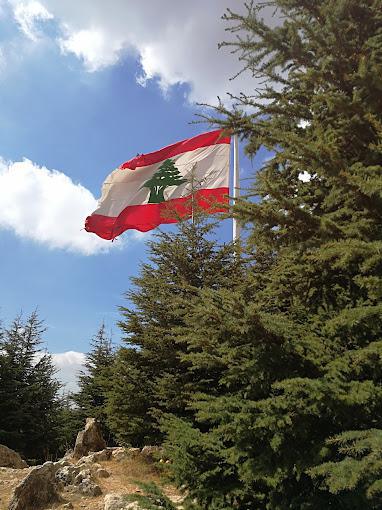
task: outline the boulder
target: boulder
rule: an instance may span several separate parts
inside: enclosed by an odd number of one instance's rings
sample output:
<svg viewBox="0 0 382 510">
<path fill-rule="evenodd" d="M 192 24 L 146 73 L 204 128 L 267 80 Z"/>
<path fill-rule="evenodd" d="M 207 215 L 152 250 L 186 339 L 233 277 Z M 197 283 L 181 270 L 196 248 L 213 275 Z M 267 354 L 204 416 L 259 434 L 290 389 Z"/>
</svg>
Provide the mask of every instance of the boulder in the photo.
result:
<svg viewBox="0 0 382 510">
<path fill-rule="evenodd" d="M 66 466 L 61 467 L 63 468 L 58 469 L 55 475 L 56 480 L 60 486 L 66 486 L 72 484 L 80 471 L 80 468 L 76 466 L 70 465 Z"/>
<path fill-rule="evenodd" d="M 131 448 L 117 447 L 112 450 L 112 458 L 117 461 L 121 461 L 125 459 L 132 458 L 139 456 L 141 454 L 141 450 L 138 448 Z"/>
<path fill-rule="evenodd" d="M 20 469 L 27 468 L 28 464 L 23 460 L 18 453 L 11 449 L 3 445 L 0 445 L 0 467 L 6 467 L 16 469 Z"/>
<path fill-rule="evenodd" d="M 86 421 L 85 429 L 78 433 L 74 449 L 74 458 L 78 459 L 84 456 L 88 455 L 89 452 L 97 452 L 106 448 L 106 443 L 102 435 L 100 427 L 95 418 L 87 418 Z"/>
<path fill-rule="evenodd" d="M 149 460 L 155 460 L 162 455 L 163 455 L 163 448 L 162 448 L 158 446 L 144 446 L 141 451 L 141 454 Z"/>
<path fill-rule="evenodd" d="M 75 476 L 74 483 L 75 485 L 79 485 L 84 479 L 91 479 L 91 477 L 92 475 L 90 470 L 89 469 L 85 469 L 81 471 Z"/>
<path fill-rule="evenodd" d="M 113 449 L 112 454 L 112 458 L 115 460 L 120 461 L 128 457 L 127 453 L 125 448 L 121 447 L 116 447 L 118 448 Z M 138 448 L 139 452 L 140 454 L 140 450 Z"/>
<path fill-rule="evenodd" d="M 104 450 L 96 452 L 92 454 L 93 462 L 100 462 L 110 460 L 110 459 L 112 455 L 112 451 L 107 448 L 104 449 Z"/>
<path fill-rule="evenodd" d="M 110 459 L 112 455 L 112 450 L 106 448 L 101 451 L 95 452 L 80 458 L 77 462 L 77 465 L 97 463 L 102 461 L 106 461 Z"/>
<path fill-rule="evenodd" d="M 94 497 L 98 496 L 102 494 L 102 492 L 101 488 L 97 484 L 92 481 L 90 477 L 86 477 L 88 478 L 84 478 L 78 486 L 78 492 L 83 495 L 86 496 L 90 496 Z"/>
<path fill-rule="evenodd" d="M 60 468 L 56 473 L 55 478 L 61 489 L 65 489 L 65 491 L 79 494 L 87 496 L 97 496 L 102 493 L 101 488 L 93 481 L 92 470 L 95 471 L 94 467 L 102 470 L 100 464 L 94 464 L 90 467 L 93 469 L 86 468 L 86 464 L 79 466 L 70 465 Z"/>
<path fill-rule="evenodd" d="M 69 461 L 64 458 L 60 459 L 62 460 L 57 461 L 54 463 L 57 469 L 59 469 L 66 466 L 70 466 L 72 465 Z"/>
<path fill-rule="evenodd" d="M 126 500 L 126 496 L 122 494 L 115 493 L 111 493 L 106 495 L 104 499 L 104 510 L 139 510 L 139 506 L 137 502 L 130 502 Z"/>
<path fill-rule="evenodd" d="M 101 469 L 97 469 L 95 475 L 99 478 L 106 478 L 110 477 L 110 472 L 103 468 L 99 468 Z"/>
<path fill-rule="evenodd" d="M 72 460 L 74 455 L 74 450 L 72 449 L 68 449 L 65 454 L 62 460 Z"/>
<path fill-rule="evenodd" d="M 42 466 L 38 466 L 32 469 L 19 485 L 15 488 L 9 505 L 8 510 L 37 510 L 45 507 L 49 504 L 62 501 L 57 491 L 55 477 L 57 467 L 51 462 L 45 462 Z"/>
</svg>

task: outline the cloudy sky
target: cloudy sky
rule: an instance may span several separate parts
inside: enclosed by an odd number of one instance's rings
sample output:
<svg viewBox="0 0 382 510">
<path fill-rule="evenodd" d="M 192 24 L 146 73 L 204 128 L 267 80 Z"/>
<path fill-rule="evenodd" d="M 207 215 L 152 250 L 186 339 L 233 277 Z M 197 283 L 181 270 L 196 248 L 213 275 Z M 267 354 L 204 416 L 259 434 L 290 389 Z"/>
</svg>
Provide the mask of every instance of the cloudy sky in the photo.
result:
<svg viewBox="0 0 382 510">
<path fill-rule="evenodd" d="M 244 74 L 232 82 L 228 80 L 239 71 L 238 59 L 226 50 L 217 50 L 218 43 L 227 38 L 226 26 L 220 19 L 227 6 L 240 11 L 243 2 L 236 0 L 195 0 L 191 2 L 144 0 L 80 0 L 0 0 L 0 216 L 1 282 L 0 317 L 7 323 L 21 310 L 26 314 L 37 307 L 48 329 L 45 335 L 47 347 L 70 380 L 89 347 L 89 340 L 103 320 L 112 331 L 114 342 L 119 343 L 119 332 L 115 326 L 119 305 L 124 304 L 123 294 L 129 287 L 129 276 L 137 274 L 141 262 L 145 260 L 145 236 L 130 230 L 112 244 L 83 231 L 84 218 L 95 209 L 103 180 L 109 172 L 138 153 L 149 152 L 212 128 L 207 126 L 189 125 L 198 109 L 196 102 L 215 103 L 217 96 L 225 97 L 227 91 L 236 93 L 253 89 L 252 77 Z M 252 173 L 257 164 L 241 158 L 243 173 Z M 231 226 L 226 222 L 220 232 L 222 239 L 229 239 Z"/>
</svg>

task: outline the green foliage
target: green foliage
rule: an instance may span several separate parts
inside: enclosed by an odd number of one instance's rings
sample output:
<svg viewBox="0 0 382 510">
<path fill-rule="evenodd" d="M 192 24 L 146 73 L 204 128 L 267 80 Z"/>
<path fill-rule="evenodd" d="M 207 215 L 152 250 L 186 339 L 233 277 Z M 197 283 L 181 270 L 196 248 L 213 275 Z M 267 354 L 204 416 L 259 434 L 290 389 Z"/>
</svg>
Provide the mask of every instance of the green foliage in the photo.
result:
<svg viewBox="0 0 382 510">
<path fill-rule="evenodd" d="M 107 407 L 108 425 L 120 444 L 138 446 L 142 446 L 146 444 L 156 443 L 158 434 L 155 429 L 153 417 L 149 413 L 152 403 L 151 398 L 153 394 L 153 384 L 151 371 L 142 358 L 139 349 L 121 347 L 117 352 L 112 381 L 112 388 L 108 395 L 108 403 Z"/>
<path fill-rule="evenodd" d="M 97 332 L 93 337 L 91 341 L 91 351 L 86 355 L 86 359 L 84 365 L 85 370 L 81 372 L 78 379 L 79 391 L 72 397 L 82 418 L 82 425 L 87 417 L 95 417 L 101 426 L 105 437 L 109 442 L 113 442 L 113 438 L 106 424 L 106 403 L 107 395 L 111 387 L 111 380 L 112 372 L 115 356 L 111 340 L 106 331 L 104 323 L 102 323 Z"/>
<path fill-rule="evenodd" d="M 57 448 L 57 412 L 59 408 L 58 393 L 60 385 L 54 377 L 55 371 L 51 356 L 40 348 L 44 328 L 35 311 L 25 320 L 21 315 L 16 318 L 8 328 L 2 328 L 0 335 L 0 443 L 5 445 L 19 452 L 32 461 L 48 459 Z"/>
<path fill-rule="evenodd" d="M 78 432 L 83 429 L 84 423 L 83 415 L 80 409 L 76 406 L 73 403 L 74 396 L 70 393 L 59 398 L 57 414 L 56 416 L 57 420 L 57 425 L 56 429 L 57 437 L 57 444 L 54 457 L 59 458 L 63 457 L 67 451 L 73 448 Z"/>
<path fill-rule="evenodd" d="M 382 481 L 381 477 L 382 465 L 382 429 L 370 429 L 365 431 L 348 431 L 326 441 L 329 447 L 334 447 L 336 451 L 336 461 L 327 462 L 309 470 L 314 479 L 322 480 L 322 488 L 328 488 L 333 494 L 348 493 L 354 501 L 359 501 L 359 507 L 380 508 L 382 503 Z"/>
<path fill-rule="evenodd" d="M 246 70 L 267 80 L 254 95 L 236 97 L 233 110 L 217 107 L 218 118 L 208 119 L 243 136 L 248 155 L 254 155 L 261 145 L 272 151 L 272 157 L 264 162 L 250 191 L 235 207 L 234 215 L 248 226 L 247 254 L 252 264 L 241 284 L 224 287 L 199 290 L 181 328 L 176 331 L 177 342 L 186 345 L 181 358 L 189 373 L 209 375 L 189 393 L 188 416 L 164 415 L 162 422 L 175 480 L 187 490 L 191 501 L 195 497 L 202 508 L 214 509 L 369 509 L 380 508 L 380 435 L 382 428 L 381 354 L 382 330 L 382 164 L 382 83 L 382 6 L 380 0 L 323 0 L 317 3 L 303 0 L 279 0 L 248 5 L 246 14 L 228 13 L 225 18 L 238 38 L 229 44 L 238 52 Z M 268 27 L 262 18 L 263 9 L 275 9 L 275 23 Z"/>
<path fill-rule="evenodd" d="M 143 495 L 134 495 L 126 497 L 127 501 L 136 501 L 139 505 L 140 508 L 147 510 L 155 510 L 159 509 L 166 510 L 176 510 L 177 508 L 174 504 L 163 492 L 155 483 L 143 483 L 137 482 L 137 484 L 144 493 Z"/>
<path fill-rule="evenodd" d="M 173 413 L 179 416 L 188 416 L 187 404 L 190 395 L 198 385 L 209 380 L 210 375 L 193 373 L 187 370 L 187 362 L 182 357 L 186 349 L 185 342 L 177 334 L 178 329 L 182 330 L 187 316 L 200 289 L 205 288 L 218 288 L 227 286 L 234 274 L 240 275 L 240 261 L 236 258 L 233 245 L 218 246 L 213 239 L 213 225 L 196 212 L 193 222 L 180 222 L 177 233 L 159 233 L 155 240 L 149 243 L 150 253 L 150 262 L 143 265 L 139 276 L 133 279 L 134 288 L 126 294 L 131 307 L 121 307 L 122 319 L 120 323 L 126 345 L 118 351 L 112 386 L 108 399 L 108 423 L 120 442 L 137 446 L 161 442 L 161 435 L 157 423 L 163 413 Z"/>
</svg>

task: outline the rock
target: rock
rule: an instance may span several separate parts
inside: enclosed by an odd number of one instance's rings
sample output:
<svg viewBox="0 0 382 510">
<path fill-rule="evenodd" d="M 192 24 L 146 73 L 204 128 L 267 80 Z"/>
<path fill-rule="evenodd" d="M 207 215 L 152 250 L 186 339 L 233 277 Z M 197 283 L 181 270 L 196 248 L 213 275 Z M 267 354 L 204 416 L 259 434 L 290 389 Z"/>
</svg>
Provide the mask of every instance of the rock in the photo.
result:
<svg viewBox="0 0 382 510">
<path fill-rule="evenodd" d="M 115 448 L 112 452 L 112 458 L 115 460 L 119 461 L 124 459 L 127 458 L 127 454 L 126 449 L 122 447 L 117 447 L 119 448 Z"/>
<path fill-rule="evenodd" d="M 94 482 L 92 478 L 92 474 L 90 469 L 84 469 L 80 470 L 79 466 L 72 466 L 72 468 L 65 467 L 60 470 L 56 475 L 56 479 L 58 478 L 62 485 L 65 485 L 67 490 L 74 493 L 76 492 L 88 496 L 99 496 L 102 492 L 99 486 Z"/>
<path fill-rule="evenodd" d="M 125 459 L 137 457 L 141 455 L 141 451 L 140 448 L 131 448 L 117 447 L 112 450 L 112 458 L 117 461 L 121 461 Z"/>
<path fill-rule="evenodd" d="M 56 473 L 56 474 L 62 470 L 66 471 L 64 470 L 70 471 L 71 469 L 76 467 L 75 465 L 68 463 L 55 462 L 54 464 Z"/>
<path fill-rule="evenodd" d="M 98 462 L 110 460 L 110 459 L 112 455 L 112 451 L 106 448 L 107 449 L 101 450 L 103 451 L 96 452 L 92 454 L 92 461 L 94 462 Z"/>
<path fill-rule="evenodd" d="M 72 509 L 74 508 L 71 502 L 69 502 L 65 504 L 61 507 L 64 509 Z"/>
<path fill-rule="evenodd" d="M 92 453 L 92 454 L 88 456 L 91 457 L 91 461 L 94 462 L 105 462 L 106 460 L 110 460 L 112 452 L 112 451 L 107 448 L 105 448 L 105 449 L 99 452 Z"/>
<path fill-rule="evenodd" d="M 77 485 L 78 485 L 85 479 L 91 479 L 91 471 L 88 469 L 84 469 L 77 474 L 74 480 L 74 484 Z"/>
<path fill-rule="evenodd" d="M 89 455 L 82 457 L 78 460 L 77 465 L 97 463 L 102 461 L 106 461 L 110 459 L 112 454 L 112 451 L 108 449 L 104 449 L 104 450 L 97 452 L 92 453 Z"/>
<path fill-rule="evenodd" d="M 101 495 L 102 491 L 100 487 L 96 484 L 89 478 L 84 478 L 81 482 L 78 487 L 78 491 L 83 495 L 87 496 L 91 496 L 95 497 Z"/>
<path fill-rule="evenodd" d="M 104 510 L 139 510 L 138 502 L 130 502 L 126 500 L 126 496 L 122 494 L 112 493 L 106 495 L 104 499 Z"/>
<path fill-rule="evenodd" d="M 18 453 L 11 449 L 3 445 L 0 445 L 0 466 L 12 468 L 17 469 L 22 469 L 28 467 L 28 465 L 21 457 Z"/>
<path fill-rule="evenodd" d="M 93 458 L 92 455 L 82 456 L 79 460 L 78 459 L 76 465 L 78 466 L 87 465 L 91 464 L 93 462 Z"/>
<path fill-rule="evenodd" d="M 8 510 L 36 510 L 46 507 L 48 504 L 62 501 L 57 491 L 55 479 L 56 468 L 53 462 L 45 462 L 42 466 L 38 466 L 32 469 L 24 479 L 15 489 L 9 505 Z"/>
<path fill-rule="evenodd" d="M 61 486 L 65 486 L 69 485 L 73 483 L 75 478 L 78 474 L 80 470 L 80 468 L 76 466 L 70 465 L 58 469 L 55 475 L 56 480 Z"/>
<path fill-rule="evenodd" d="M 95 465 L 99 471 L 102 467 L 98 464 L 92 465 L 90 470 L 90 467 L 86 467 L 88 464 L 72 466 L 74 465 L 65 466 L 57 471 L 55 477 L 57 482 L 61 488 L 65 488 L 65 492 L 76 493 L 87 496 L 99 496 L 102 492 L 99 486 L 94 481 L 92 477 L 92 471 Z"/>
<path fill-rule="evenodd" d="M 72 459 L 74 454 L 74 450 L 72 449 L 68 449 L 65 453 L 65 454 L 62 460 L 70 460 Z"/>
<path fill-rule="evenodd" d="M 158 446 L 146 446 L 142 448 L 141 453 L 145 457 L 150 460 L 155 460 L 161 454 L 163 454 L 163 448 L 162 448 Z"/>
<path fill-rule="evenodd" d="M 58 469 L 62 467 L 69 466 L 73 465 L 70 462 L 64 458 L 54 463 L 57 467 Z"/>
<path fill-rule="evenodd" d="M 94 418 L 87 418 L 86 421 L 85 429 L 78 433 L 74 449 L 74 458 L 78 459 L 84 456 L 88 455 L 89 452 L 97 452 L 106 448 L 106 443 L 102 435 L 101 430 L 99 425 Z"/>
<path fill-rule="evenodd" d="M 97 477 L 102 478 L 106 478 L 110 477 L 110 473 L 105 469 L 103 468 L 99 468 L 101 469 L 97 469 L 96 474 Z"/>
<path fill-rule="evenodd" d="M 71 470 L 69 466 L 64 466 L 63 468 L 58 470 L 55 475 L 56 481 L 64 486 L 70 484 L 72 479 L 72 474 Z"/>
</svg>

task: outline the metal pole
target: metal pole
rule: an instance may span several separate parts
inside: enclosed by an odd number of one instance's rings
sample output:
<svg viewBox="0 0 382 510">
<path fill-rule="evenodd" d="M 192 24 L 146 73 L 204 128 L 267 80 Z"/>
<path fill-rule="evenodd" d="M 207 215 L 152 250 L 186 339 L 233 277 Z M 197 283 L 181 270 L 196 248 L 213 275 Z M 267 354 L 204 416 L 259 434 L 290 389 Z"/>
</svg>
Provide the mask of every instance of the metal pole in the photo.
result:
<svg viewBox="0 0 382 510">
<path fill-rule="evenodd" d="M 233 139 L 233 198 L 233 206 L 236 202 L 236 200 L 240 195 L 240 186 L 239 165 L 238 142 L 238 136 L 234 134 Z M 240 238 L 240 230 L 241 230 L 240 226 L 235 218 L 233 218 L 233 241 L 238 241 Z"/>
<path fill-rule="evenodd" d="M 196 163 L 192 166 L 191 173 L 191 210 L 192 208 L 191 215 L 191 219 L 193 225 L 195 222 L 194 212 L 195 204 L 195 173 Z"/>
</svg>

